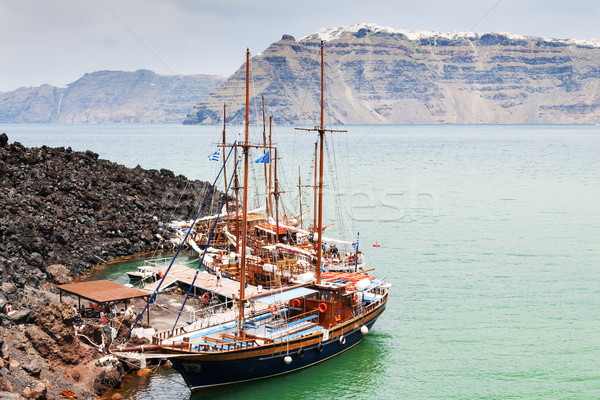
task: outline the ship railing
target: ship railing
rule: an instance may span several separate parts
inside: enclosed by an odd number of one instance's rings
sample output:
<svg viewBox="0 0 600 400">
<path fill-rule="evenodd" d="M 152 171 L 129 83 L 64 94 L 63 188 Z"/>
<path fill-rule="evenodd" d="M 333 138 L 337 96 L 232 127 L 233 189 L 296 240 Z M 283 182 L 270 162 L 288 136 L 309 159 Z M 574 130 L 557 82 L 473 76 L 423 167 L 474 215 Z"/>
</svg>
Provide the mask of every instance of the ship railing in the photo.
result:
<svg viewBox="0 0 600 400">
<path fill-rule="evenodd" d="M 207 337 L 203 337 L 201 342 L 190 342 L 188 337 L 184 337 L 181 341 L 172 341 L 162 344 L 162 348 L 191 352 L 223 352 L 258 346 L 255 339 L 238 337 L 233 335 L 225 334 L 221 334 L 219 338 Z"/>
</svg>

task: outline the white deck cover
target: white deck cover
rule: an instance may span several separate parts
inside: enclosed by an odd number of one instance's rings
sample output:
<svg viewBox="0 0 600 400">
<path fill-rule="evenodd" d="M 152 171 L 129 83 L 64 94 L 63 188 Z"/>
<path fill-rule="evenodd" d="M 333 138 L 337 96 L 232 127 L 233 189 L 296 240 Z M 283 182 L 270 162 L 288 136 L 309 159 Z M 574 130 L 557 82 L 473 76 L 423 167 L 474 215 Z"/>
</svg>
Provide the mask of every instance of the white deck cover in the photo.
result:
<svg viewBox="0 0 600 400">
<path fill-rule="evenodd" d="M 288 301 L 295 298 L 302 297 L 318 292 L 316 290 L 303 287 L 292 289 L 261 297 L 255 298 L 252 300 L 268 304 L 274 304 Z"/>
</svg>

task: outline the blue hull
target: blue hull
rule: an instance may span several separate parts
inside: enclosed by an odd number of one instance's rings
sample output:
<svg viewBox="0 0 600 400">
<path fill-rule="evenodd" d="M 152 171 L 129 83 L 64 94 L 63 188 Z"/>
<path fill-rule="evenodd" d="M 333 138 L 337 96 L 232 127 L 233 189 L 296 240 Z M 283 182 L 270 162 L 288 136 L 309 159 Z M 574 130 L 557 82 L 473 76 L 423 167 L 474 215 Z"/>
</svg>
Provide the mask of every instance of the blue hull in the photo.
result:
<svg viewBox="0 0 600 400">
<path fill-rule="evenodd" d="M 240 357 L 232 359 L 222 358 L 211 360 L 203 359 L 203 356 L 186 356 L 169 358 L 175 368 L 182 376 L 192 391 L 238 383 L 280 375 L 308 367 L 333 357 L 351 348 L 361 342 L 364 336 L 360 329 L 362 325 L 345 333 L 343 339 L 338 335 L 320 343 L 314 343 L 298 348 L 302 340 L 292 340 L 289 347 L 294 349 L 287 352 L 276 352 L 253 357 Z M 370 330 L 385 306 L 383 306 L 364 324 Z M 284 359 L 288 354 L 291 358 L 291 362 L 287 365 Z M 279 343 L 276 348 L 281 348 Z"/>
</svg>

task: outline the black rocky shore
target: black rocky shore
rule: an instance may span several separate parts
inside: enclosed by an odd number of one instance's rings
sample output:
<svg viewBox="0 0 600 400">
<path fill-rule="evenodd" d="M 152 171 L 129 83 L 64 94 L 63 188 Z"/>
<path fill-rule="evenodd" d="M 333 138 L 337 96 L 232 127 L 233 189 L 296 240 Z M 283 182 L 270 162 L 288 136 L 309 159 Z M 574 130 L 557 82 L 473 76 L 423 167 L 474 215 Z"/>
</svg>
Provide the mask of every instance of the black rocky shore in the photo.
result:
<svg viewBox="0 0 600 400">
<path fill-rule="evenodd" d="M 56 284 L 67 283 L 103 262 L 114 258 L 171 247 L 167 223 L 172 220 L 192 218 L 210 187 L 209 183 L 189 180 L 168 170 L 147 170 L 140 167 L 130 168 L 105 160 L 92 151 L 80 152 L 67 148 L 27 148 L 17 142 L 11 143 L 4 132 L 0 137 L 0 310 L 10 303 L 12 314 L 0 313 L 0 398 L 62 398 L 79 393 L 78 398 L 97 395 L 105 389 L 119 384 L 124 368 L 120 363 L 108 362 L 110 368 L 98 365 L 99 352 L 80 348 L 91 345 L 75 335 L 72 326 L 74 312 L 56 302 Z M 82 378 L 87 370 L 81 366 L 91 362 L 104 373 L 93 372 L 94 379 L 89 382 Z M 70 357 L 70 351 L 83 356 Z M 75 371 L 72 375 L 61 370 Z M 47 324 L 49 318 L 56 324 Z"/>
</svg>

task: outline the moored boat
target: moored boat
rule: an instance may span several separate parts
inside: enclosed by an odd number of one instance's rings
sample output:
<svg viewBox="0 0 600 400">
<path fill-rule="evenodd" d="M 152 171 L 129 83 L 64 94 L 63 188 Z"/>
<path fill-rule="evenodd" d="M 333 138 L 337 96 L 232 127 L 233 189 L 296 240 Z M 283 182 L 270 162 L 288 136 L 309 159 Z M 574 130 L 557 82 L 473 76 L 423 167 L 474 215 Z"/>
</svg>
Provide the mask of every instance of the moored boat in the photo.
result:
<svg viewBox="0 0 600 400">
<path fill-rule="evenodd" d="M 248 81 L 250 55 L 247 50 L 246 67 L 246 111 L 245 140 L 238 145 L 243 151 L 244 165 L 242 211 L 237 238 L 240 242 L 235 248 L 244 250 L 233 253 L 239 286 L 231 319 L 214 323 L 200 329 L 185 326 L 156 334 L 153 338 L 153 348 L 165 353 L 192 391 L 264 378 L 292 372 L 326 360 L 351 348 L 363 340 L 387 306 L 389 286 L 385 280 L 366 274 L 371 270 L 360 270 L 357 265 L 362 262 L 356 242 L 354 257 L 342 262 L 352 267 L 336 272 L 323 272 L 328 256 L 335 258 L 335 254 L 327 254 L 322 222 L 323 204 L 323 140 L 326 130 L 323 125 L 323 83 L 321 87 L 321 126 L 311 130 L 318 132 L 320 141 L 317 219 L 311 251 L 275 240 L 255 248 L 282 255 L 282 260 L 290 259 L 312 273 L 304 275 L 304 282 L 291 285 L 291 280 L 274 286 L 272 290 L 246 297 L 247 272 L 258 265 L 264 272 L 264 267 L 271 265 L 273 269 L 278 268 L 280 259 L 271 260 L 261 254 L 252 254 L 251 240 L 256 241 L 256 231 L 249 229 L 247 204 L 248 182 L 248 151 L 250 147 L 248 136 Z M 276 225 L 252 225 L 260 231 L 267 230 L 275 236 L 290 233 L 292 225 L 281 228 L 276 212 Z M 217 267 L 219 256 L 213 256 L 206 263 Z M 321 42 L 321 76 L 323 81 L 323 46 Z M 204 251 L 201 261 L 207 256 Z"/>
</svg>

